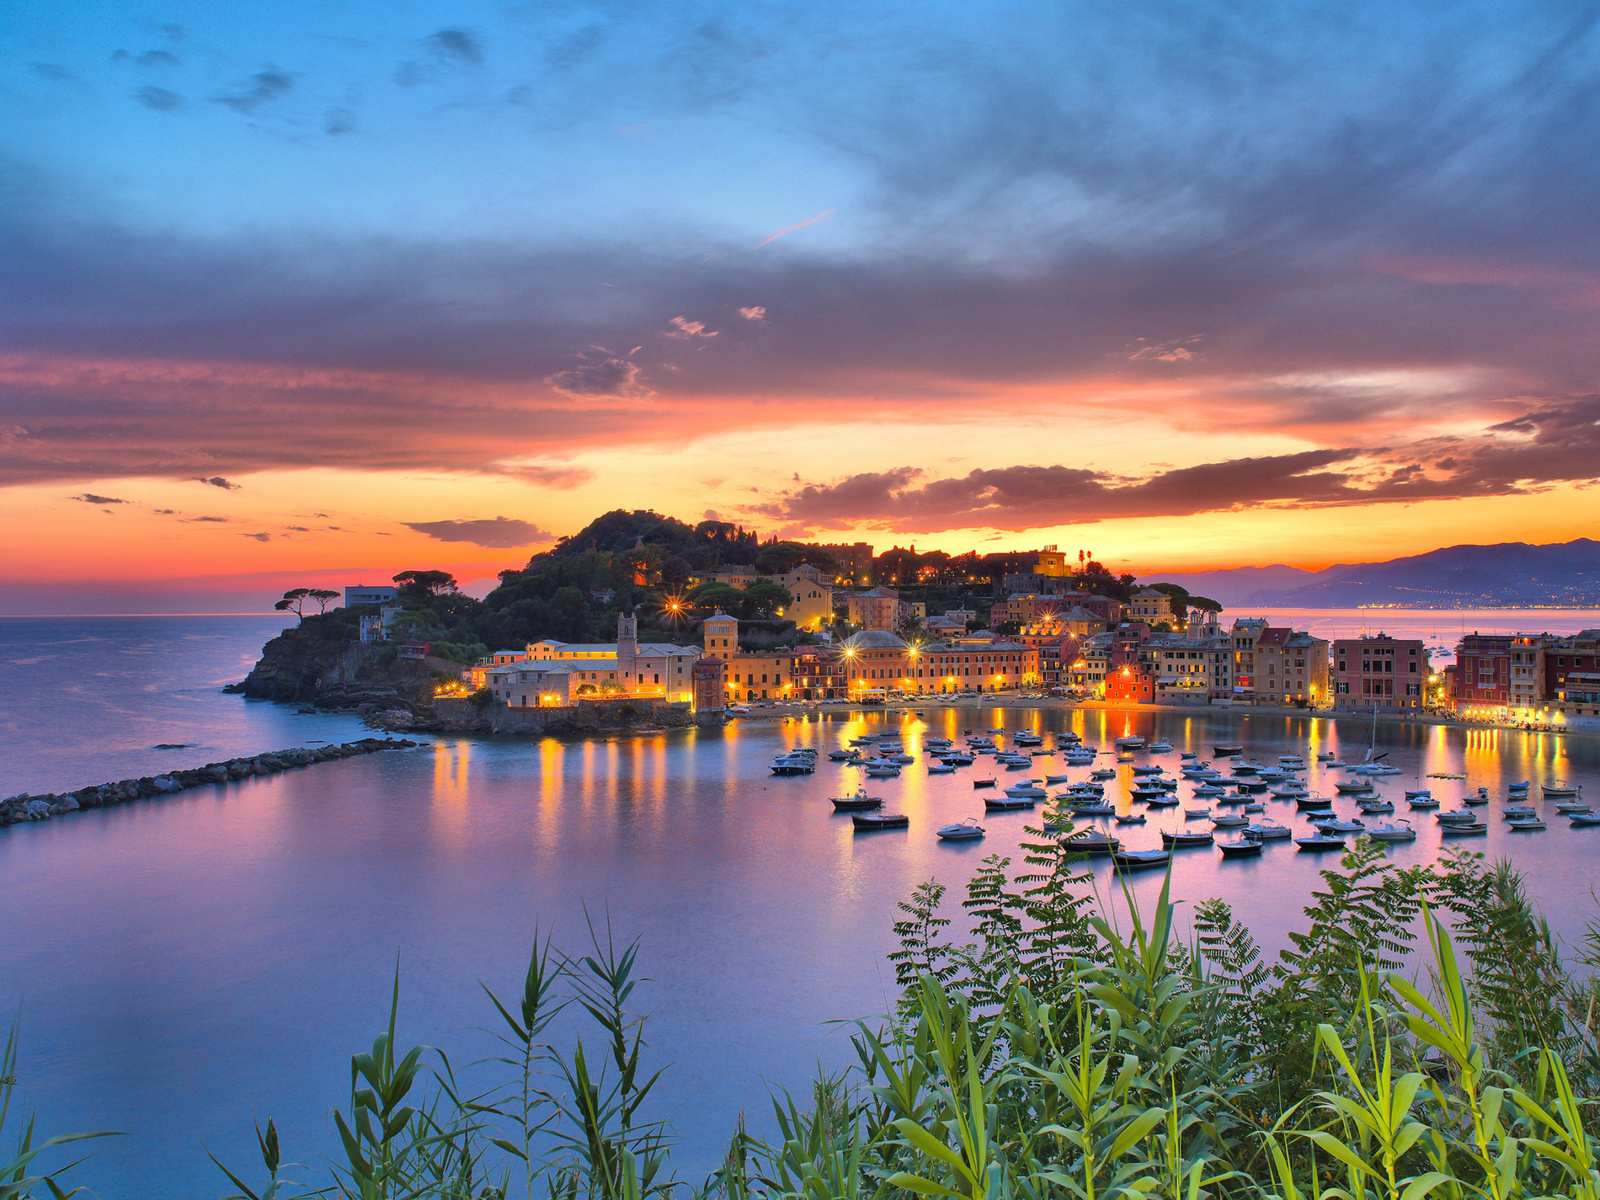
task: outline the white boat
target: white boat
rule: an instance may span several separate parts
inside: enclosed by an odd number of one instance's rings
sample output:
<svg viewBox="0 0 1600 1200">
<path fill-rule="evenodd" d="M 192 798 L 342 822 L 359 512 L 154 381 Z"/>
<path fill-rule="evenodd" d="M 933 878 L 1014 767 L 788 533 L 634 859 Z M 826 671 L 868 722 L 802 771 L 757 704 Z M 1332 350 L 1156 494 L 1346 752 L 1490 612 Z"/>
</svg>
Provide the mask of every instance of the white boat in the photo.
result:
<svg viewBox="0 0 1600 1200">
<path fill-rule="evenodd" d="M 1461 824 L 1472 824 L 1477 822 L 1477 816 L 1468 809 L 1464 807 L 1456 810 L 1441 810 L 1435 814 L 1436 822 L 1442 825 Z"/>
<path fill-rule="evenodd" d="M 1331 833 L 1361 833 L 1366 831 L 1366 826 L 1362 821 L 1351 819 L 1341 819 L 1330 815 L 1321 818 L 1313 817 L 1309 822 L 1314 826 L 1323 831 Z"/>
<path fill-rule="evenodd" d="M 1523 805 L 1510 805 L 1502 808 L 1502 814 L 1507 821 L 1537 817 L 1537 810 L 1531 806 Z"/>
<path fill-rule="evenodd" d="M 1382 842 L 1407 842 L 1416 840 L 1416 833 L 1404 820 L 1393 823 L 1380 823 L 1367 829 L 1366 836 L 1373 841 Z"/>
<path fill-rule="evenodd" d="M 1049 795 L 1043 787 L 1038 786 L 1038 781 L 1030 780 L 1030 781 L 1003 789 L 1006 795 L 1014 799 L 1029 799 L 1039 801 L 1047 799 Z"/>
<path fill-rule="evenodd" d="M 1427 794 L 1420 797 L 1409 800 L 1409 807 L 1414 810 L 1422 811 L 1438 809 L 1441 802 Z"/>
<path fill-rule="evenodd" d="M 1208 807 L 1186 807 L 1184 810 L 1186 817 L 1194 819 L 1204 819 L 1211 817 L 1211 809 Z"/>
<path fill-rule="evenodd" d="M 1282 766 L 1297 769 L 1304 769 L 1305 765 L 1303 757 L 1299 755 L 1281 755 L 1277 761 Z"/>
<path fill-rule="evenodd" d="M 856 750 L 837 749 L 829 752 L 828 756 L 830 760 L 838 762 L 849 762 L 859 760 L 860 754 Z"/>
<path fill-rule="evenodd" d="M 981 839 L 985 834 L 984 828 L 976 823 L 975 818 L 968 818 L 960 822 L 942 827 L 935 832 L 940 839 L 956 841 Z"/>
<path fill-rule="evenodd" d="M 1069 775 L 1065 774 L 1047 774 L 1044 778 L 1044 783 L 1048 786 L 1064 784 L 1069 781 Z"/>
<path fill-rule="evenodd" d="M 1592 812 L 1592 806 L 1585 802 L 1578 800 L 1560 802 L 1556 803 L 1556 812 L 1561 815 L 1573 815 L 1588 814 Z"/>
<path fill-rule="evenodd" d="M 1546 823 L 1536 816 L 1515 818 L 1507 821 L 1507 828 L 1514 831 L 1542 831 L 1546 829 Z"/>
<path fill-rule="evenodd" d="M 1249 824 L 1248 818 L 1238 815 L 1218 815 L 1211 818 L 1213 827 L 1218 829 L 1243 827 Z"/>
<path fill-rule="evenodd" d="M 1090 778 L 1098 780 L 1106 780 L 1115 778 L 1117 773 L 1114 769 L 1102 768 L 1090 772 Z"/>
<path fill-rule="evenodd" d="M 1395 811 L 1393 802 L 1382 798 L 1374 798 L 1358 802 L 1358 809 L 1362 812 L 1368 814 L 1390 814 Z"/>
<path fill-rule="evenodd" d="M 1246 827 L 1245 835 L 1260 841 L 1286 839 L 1292 836 L 1292 832 L 1288 827 L 1269 819 L 1264 819 L 1258 822 L 1253 822 Z"/>
<path fill-rule="evenodd" d="M 894 764 L 881 764 L 875 763 L 868 765 L 865 769 L 865 774 L 870 778 L 899 778 L 900 768 Z"/>
<path fill-rule="evenodd" d="M 1169 752 L 1174 748 L 1171 744 L 1164 741 L 1157 741 L 1149 744 L 1146 748 L 1150 753 L 1158 753 Z"/>
<path fill-rule="evenodd" d="M 940 762 L 928 764 L 927 773 L 931 775 L 936 775 L 953 774 L 956 768 L 952 765 Z"/>
<path fill-rule="evenodd" d="M 1317 753 L 1316 759 L 1319 763 L 1328 764 L 1334 764 L 1337 760 L 1337 755 L 1333 752 L 1327 751 Z"/>
<path fill-rule="evenodd" d="M 1318 761 L 1324 766 L 1331 769 L 1343 768 L 1347 764 L 1333 756 L 1328 756 L 1318 755 Z"/>
<path fill-rule="evenodd" d="M 1550 784 L 1542 785 L 1541 789 L 1544 800 L 1577 798 L 1581 792 L 1581 786 L 1568 784 L 1564 781 L 1556 780 Z"/>
<path fill-rule="evenodd" d="M 1145 747 L 1145 742 L 1141 735 L 1126 735 L 1115 739 L 1114 744 L 1119 750 L 1126 750 L 1139 749 Z"/>
<path fill-rule="evenodd" d="M 1342 794 L 1363 794 L 1372 793 L 1375 789 L 1373 783 L 1368 779 L 1363 778 L 1356 780 L 1338 780 L 1334 784 L 1336 791 Z"/>
</svg>

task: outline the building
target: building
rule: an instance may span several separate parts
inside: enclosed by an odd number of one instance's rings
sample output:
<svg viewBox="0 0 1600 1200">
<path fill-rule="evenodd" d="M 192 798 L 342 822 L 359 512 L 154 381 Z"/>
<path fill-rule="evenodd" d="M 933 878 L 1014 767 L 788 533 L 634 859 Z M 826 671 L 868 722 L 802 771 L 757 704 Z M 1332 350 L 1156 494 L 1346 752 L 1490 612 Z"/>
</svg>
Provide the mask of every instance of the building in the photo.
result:
<svg viewBox="0 0 1600 1200">
<path fill-rule="evenodd" d="M 1233 694 L 1236 701 L 1243 703 L 1253 703 L 1255 687 L 1254 653 L 1257 643 L 1269 627 L 1266 618 L 1237 618 L 1229 634 L 1234 657 L 1233 672 Z"/>
<path fill-rule="evenodd" d="M 1511 657 L 1514 638 L 1508 635 L 1483 635 L 1476 632 L 1461 638 L 1456 647 L 1456 690 L 1453 699 L 1457 715 L 1503 719 L 1508 715 L 1511 703 Z"/>
<path fill-rule="evenodd" d="M 659 643 L 638 643 L 637 622 L 631 614 L 618 616 L 618 640 L 613 643 L 579 644 L 547 639 L 527 645 L 524 659 L 532 663 L 569 662 L 577 664 L 575 695 L 604 694 L 666 699 L 674 703 L 692 704 L 693 678 L 691 668 L 702 652 L 696 647 Z"/>
<path fill-rule="evenodd" d="M 868 584 L 872 580 L 874 549 L 870 544 L 859 542 L 854 544 L 822 545 L 818 548 L 830 555 L 838 565 L 837 582 Z"/>
<path fill-rule="evenodd" d="M 771 577 L 772 581 L 784 587 L 793 597 L 792 603 L 779 614 L 802 629 L 815 631 L 831 624 L 834 616 L 834 583 L 818 569 L 807 564 L 803 564 L 794 570 Z"/>
<path fill-rule="evenodd" d="M 924 628 L 932 636 L 944 638 L 961 636 L 966 632 L 971 622 L 977 618 L 976 610 L 956 609 L 927 617 L 924 622 Z"/>
<path fill-rule="evenodd" d="M 1600 629 L 1589 629 L 1569 637 L 1548 639 L 1545 646 L 1544 664 L 1545 678 L 1545 696 L 1553 724 L 1582 729 L 1600 729 Z"/>
<path fill-rule="evenodd" d="M 847 639 L 841 644 L 841 671 L 851 698 L 893 693 L 912 694 L 996 691 L 1035 686 L 1039 683 L 1038 651 L 1018 641 L 979 632 L 946 642 L 908 643 L 893 633 L 869 629 Z"/>
<path fill-rule="evenodd" d="M 900 627 L 900 604 L 898 592 L 894 589 L 878 587 L 846 596 L 847 620 L 861 629 L 894 632 Z"/>
<path fill-rule="evenodd" d="M 1336 709 L 1353 710 L 1423 708 L 1429 672 L 1428 652 L 1423 642 L 1416 639 L 1395 639 L 1381 632 L 1376 635 L 1334 640 L 1332 644 L 1332 672 L 1333 705 Z"/>
<path fill-rule="evenodd" d="M 1201 638 L 1167 634 L 1154 637 L 1148 645 L 1154 661 L 1154 698 L 1158 703 L 1180 705 L 1208 705 L 1214 700 L 1231 699 L 1233 653 L 1230 639 L 1219 636 Z"/>
<path fill-rule="evenodd" d="M 1308 707 L 1327 706 L 1331 700 L 1329 684 L 1330 642 L 1308 634 L 1269 626 L 1254 650 L 1254 672 L 1255 702 Z"/>
<path fill-rule="evenodd" d="M 397 588 L 393 585 L 369 585 L 360 584 L 352 586 L 347 585 L 344 589 L 344 607 L 371 604 L 382 604 L 396 600 L 398 596 Z"/>
<path fill-rule="evenodd" d="M 1055 544 L 1047 545 L 1039 552 L 1038 559 L 1033 571 L 1036 575 L 1054 578 L 1064 578 L 1070 576 L 1071 570 L 1066 554 L 1060 551 Z"/>
<path fill-rule="evenodd" d="M 696 661 L 692 669 L 692 683 L 694 702 L 694 709 L 697 714 L 707 714 L 720 713 L 725 707 L 725 664 L 720 658 L 702 657 Z"/>
<path fill-rule="evenodd" d="M 1153 628 L 1164 623 L 1174 632 L 1183 626 L 1183 617 L 1174 611 L 1171 597 L 1163 592 L 1147 587 L 1134 592 L 1130 598 L 1126 611 L 1126 618 L 1144 622 Z"/>
</svg>

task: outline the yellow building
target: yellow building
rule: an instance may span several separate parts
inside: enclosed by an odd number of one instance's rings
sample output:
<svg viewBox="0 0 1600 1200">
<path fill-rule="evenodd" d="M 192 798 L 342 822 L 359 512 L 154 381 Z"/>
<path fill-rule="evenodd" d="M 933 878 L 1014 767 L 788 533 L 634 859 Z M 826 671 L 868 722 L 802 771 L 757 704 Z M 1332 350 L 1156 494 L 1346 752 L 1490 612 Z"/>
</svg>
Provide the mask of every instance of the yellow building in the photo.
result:
<svg viewBox="0 0 1600 1200">
<path fill-rule="evenodd" d="M 793 698 L 799 657 L 793 649 L 768 652 L 747 652 L 740 649 L 738 642 L 738 620 L 718 610 L 703 623 L 704 656 L 721 659 L 725 667 L 724 691 L 730 702 Z"/>
<path fill-rule="evenodd" d="M 772 577 L 772 581 L 784 587 L 793 597 L 792 603 L 779 614 L 794 623 L 802 630 L 815 631 L 831 623 L 833 618 L 834 590 L 833 582 L 814 567 L 804 563 L 796 569 Z"/>
</svg>

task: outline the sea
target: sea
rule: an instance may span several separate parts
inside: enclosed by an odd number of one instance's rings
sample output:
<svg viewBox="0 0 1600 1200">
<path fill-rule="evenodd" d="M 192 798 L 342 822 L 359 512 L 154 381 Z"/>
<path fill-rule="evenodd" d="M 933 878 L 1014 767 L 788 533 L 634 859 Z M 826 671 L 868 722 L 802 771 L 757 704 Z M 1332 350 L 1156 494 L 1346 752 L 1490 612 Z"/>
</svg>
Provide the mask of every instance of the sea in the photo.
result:
<svg viewBox="0 0 1600 1200">
<path fill-rule="evenodd" d="M 1255 759 L 1327 751 L 1358 760 L 1373 745 L 1402 771 L 1379 784 L 1387 794 L 1429 780 L 1448 805 L 1481 786 L 1493 794 L 1489 834 L 1470 848 L 1512 859 L 1559 936 L 1575 945 L 1595 918 L 1600 830 L 1573 830 L 1551 813 L 1546 833 L 1512 833 L 1497 817 L 1510 781 L 1569 781 L 1600 797 L 1600 737 L 1293 716 L 979 706 L 796 714 L 715 728 L 586 741 L 424 737 L 422 745 L 0 830 L 0 1009 L 20 1021 L 19 1095 L 46 1133 L 114 1129 L 66 1179 L 107 1198 L 219 1197 L 234 1190 L 207 1156 L 250 1170 L 257 1122 L 275 1121 L 298 1180 L 321 1183 L 338 1144 L 330 1112 L 349 1101 L 349 1063 L 383 1028 L 398 974 L 401 1040 L 445 1050 L 468 1084 L 487 1083 L 495 1013 L 483 990 L 515 994 L 536 936 L 582 955 L 595 929 L 638 947 L 647 1064 L 664 1070 L 653 1113 L 674 1125 L 679 1172 L 697 1184 L 717 1163 L 742 1114 L 759 1131 L 770 1113 L 769 1093 L 852 1060 L 848 1020 L 887 1011 L 895 996 L 891 925 L 914 887 L 935 878 L 958 893 L 986 854 L 1015 855 L 1027 816 L 985 813 L 973 776 L 1006 775 L 989 760 L 946 777 L 926 774 L 922 738 L 990 729 L 1071 732 L 1104 749 L 1126 732 L 1173 743 L 1163 763 L 1237 739 Z M 244 674 L 280 617 L 0 617 L 0 794 L 59 790 L 277 748 L 345 740 L 366 733 L 351 715 L 309 713 L 221 691 Z M 1279 842 L 1254 860 L 1224 862 L 1212 848 L 1177 855 L 1172 892 L 1188 904 L 1220 894 L 1272 954 L 1284 945 L 1327 861 Z M 862 783 L 855 769 L 823 760 L 812 776 L 773 777 L 773 756 L 797 745 L 828 750 L 881 730 L 898 732 L 917 762 L 871 789 L 911 819 L 907 830 L 859 834 L 827 802 Z M 1453 640 L 1462 631 L 1572 631 L 1600 626 L 1600 611 L 1311 611 L 1268 615 L 1324 635 L 1369 630 Z M 1431 861 L 1442 847 L 1430 814 L 1414 814 L 1418 840 L 1389 850 L 1397 864 Z M 1158 829 L 1183 823 L 1181 809 L 1140 826 L 1107 826 L 1134 847 L 1159 845 Z M 979 842 L 941 843 L 934 828 L 973 815 L 987 830 Z M 595 1039 L 567 1012 L 551 1037 Z M 1133 896 L 1151 903 L 1160 875 L 1134 877 Z M 1308 782 L 1330 795 L 1337 772 L 1313 765 Z M 1107 795 L 1130 812 L 1125 765 Z M 1266 814 L 1301 831 L 1293 808 L 1274 801 Z M 1116 890 L 1104 864 L 1095 882 L 1107 897 Z"/>
</svg>

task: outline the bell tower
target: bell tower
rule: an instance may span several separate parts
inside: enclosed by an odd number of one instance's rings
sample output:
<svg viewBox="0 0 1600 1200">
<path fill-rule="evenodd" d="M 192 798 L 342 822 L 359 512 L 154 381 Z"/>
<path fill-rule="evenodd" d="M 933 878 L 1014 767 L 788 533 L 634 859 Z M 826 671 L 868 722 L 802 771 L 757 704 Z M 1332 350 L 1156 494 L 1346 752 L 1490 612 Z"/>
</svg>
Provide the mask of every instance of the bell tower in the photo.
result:
<svg viewBox="0 0 1600 1200">
<path fill-rule="evenodd" d="M 617 630 L 617 663 L 618 681 L 624 690 L 631 690 L 639 682 L 637 676 L 637 618 L 630 612 L 619 614 Z"/>
</svg>

